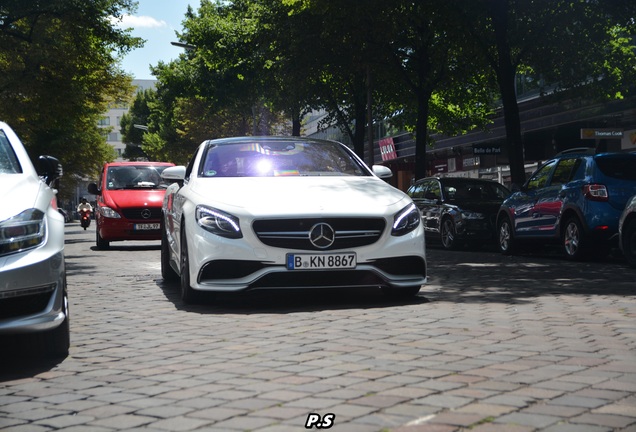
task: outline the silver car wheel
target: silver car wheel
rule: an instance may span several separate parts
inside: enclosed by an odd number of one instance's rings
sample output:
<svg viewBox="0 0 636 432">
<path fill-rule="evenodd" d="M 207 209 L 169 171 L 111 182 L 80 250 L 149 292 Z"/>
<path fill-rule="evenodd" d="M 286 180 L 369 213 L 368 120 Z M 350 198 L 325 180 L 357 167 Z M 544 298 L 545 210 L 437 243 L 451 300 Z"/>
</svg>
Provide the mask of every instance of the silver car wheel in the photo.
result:
<svg viewBox="0 0 636 432">
<path fill-rule="evenodd" d="M 501 253 L 508 254 L 512 253 L 513 245 L 513 241 L 512 226 L 510 220 L 505 216 L 499 224 L 499 228 L 498 232 L 499 236 L 499 246 Z"/>
<path fill-rule="evenodd" d="M 581 224 L 576 217 L 572 217 L 567 220 L 563 233 L 562 240 L 563 247 L 567 258 L 575 260 L 583 259 L 586 252 L 585 240 L 583 230 Z"/>
<path fill-rule="evenodd" d="M 442 243 L 445 249 L 451 249 L 455 248 L 456 244 L 456 236 L 454 224 L 451 219 L 447 217 L 443 221 L 441 226 L 441 230 L 440 234 Z"/>
</svg>

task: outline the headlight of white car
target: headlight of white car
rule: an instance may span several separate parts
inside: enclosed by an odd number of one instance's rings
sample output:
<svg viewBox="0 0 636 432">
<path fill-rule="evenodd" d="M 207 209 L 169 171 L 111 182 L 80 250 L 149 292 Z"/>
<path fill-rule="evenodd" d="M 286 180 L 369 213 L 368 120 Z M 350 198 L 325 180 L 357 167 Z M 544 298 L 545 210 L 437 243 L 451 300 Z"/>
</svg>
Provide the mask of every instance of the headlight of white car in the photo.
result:
<svg viewBox="0 0 636 432">
<path fill-rule="evenodd" d="M 111 208 L 106 206 L 100 206 L 99 209 L 100 214 L 104 217 L 117 219 L 121 218 L 120 214 Z"/>
<path fill-rule="evenodd" d="M 4 221 L 0 222 L 0 255 L 8 254 L 36 247 L 44 242 L 46 230 L 46 226 L 43 212 L 37 209 L 28 209 L 19 214 Z"/>
<path fill-rule="evenodd" d="M 235 239 L 242 238 L 242 234 L 238 218 L 230 214 L 214 208 L 201 205 L 197 205 L 195 214 L 197 223 L 204 229 L 212 233 L 223 237 Z"/>
<path fill-rule="evenodd" d="M 412 203 L 397 213 L 394 217 L 394 221 L 392 228 L 391 235 L 396 236 L 402 236 L 416 229 L 420 223 L 421 215 L 417 207 Z"/>
</svg>

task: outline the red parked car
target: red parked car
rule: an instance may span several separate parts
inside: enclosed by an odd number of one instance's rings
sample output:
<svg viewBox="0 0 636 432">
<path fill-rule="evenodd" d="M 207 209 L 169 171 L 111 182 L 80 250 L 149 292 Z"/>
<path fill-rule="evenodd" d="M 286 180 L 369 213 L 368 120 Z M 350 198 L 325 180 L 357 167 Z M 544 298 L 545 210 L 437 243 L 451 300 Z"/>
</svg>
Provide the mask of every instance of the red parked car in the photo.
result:
<svg viewBox="0 0 636 432">
<path fill-rule="evenodd" d="M 115 162 L 105 164 L 98 184 L 92 183 L 88 186 L 88 192 L 97 196 L 97 206 L 95 211 L 96 227 L 96 245 L 98 249 L 107 249 L 112 241 L 135 240 L 161 240 L 160 228 L 161 208 L 167 184 L 163 183 L 161 177 L 161 171 L 175 164 L 164 162 Z"/>
</svg>

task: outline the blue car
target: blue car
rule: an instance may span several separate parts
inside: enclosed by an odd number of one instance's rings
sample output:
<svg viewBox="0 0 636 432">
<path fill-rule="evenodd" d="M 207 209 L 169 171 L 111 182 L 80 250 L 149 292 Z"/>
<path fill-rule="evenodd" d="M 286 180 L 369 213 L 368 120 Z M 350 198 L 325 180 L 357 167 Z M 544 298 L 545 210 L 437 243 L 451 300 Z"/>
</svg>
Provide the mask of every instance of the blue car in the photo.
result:
<svg viewBox="0 0 636 432">
<path fill-rule="evenodd" d="M 599 254 L 607 253 L 612 246 L 618 246 L 618 221 L 629 198 L 636 193 L 636 153 L 610 153 L 592 154 L 588 151 L 574 149 L 547 161 L 537 169 L 522 187 L 503 202 L 499 210 L 497 218 L 498 244 L 502 254 L 513 254 L 520 243 L 531 240 L 540 243 L 559 242 L 567 258 L 575 260 L 585 259 L 593 250 Z"/>
</svg>

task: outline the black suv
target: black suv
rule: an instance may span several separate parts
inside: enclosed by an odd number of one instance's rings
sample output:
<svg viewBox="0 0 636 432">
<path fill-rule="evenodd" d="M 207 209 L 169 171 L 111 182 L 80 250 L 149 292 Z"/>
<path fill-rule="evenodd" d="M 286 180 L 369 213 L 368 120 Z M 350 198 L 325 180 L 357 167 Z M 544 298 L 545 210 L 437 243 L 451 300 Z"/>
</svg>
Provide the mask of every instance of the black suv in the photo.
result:
<svg viewBox="0 0 636 432">
<path fill-rule="evenodd" d="M 558 156 L 541 165 L 521 188 L 502 203 L 497 219 L 498 240 L 501 253 L 512 254 L 520 241 L 533 240 L 541 242 L 560 241 L 566 256 L 571 259 L 582 259 L 592 250 L 605 253 L 613 246 L 618 246 L 618 221 L 628 199 L 636 193 L 636 153 L 613 153 L 589 154 L 581 150 L 574 150 Z"/>
</svg>

